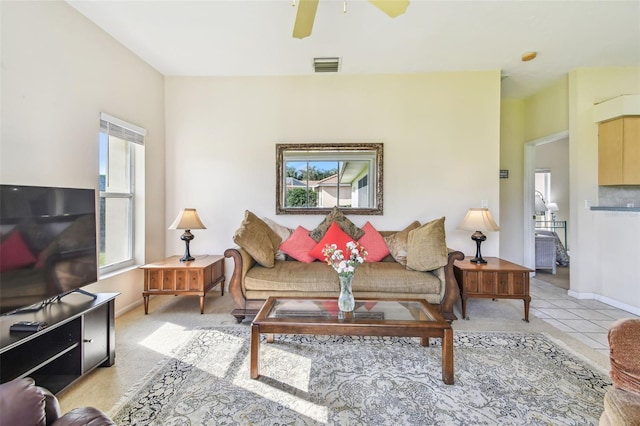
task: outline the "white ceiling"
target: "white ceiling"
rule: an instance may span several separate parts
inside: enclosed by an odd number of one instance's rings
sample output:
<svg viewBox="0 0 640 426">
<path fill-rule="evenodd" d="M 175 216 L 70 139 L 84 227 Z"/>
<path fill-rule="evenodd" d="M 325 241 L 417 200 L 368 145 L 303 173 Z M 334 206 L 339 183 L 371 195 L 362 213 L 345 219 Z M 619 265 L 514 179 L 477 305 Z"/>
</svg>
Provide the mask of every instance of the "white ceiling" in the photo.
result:
<svg viewBox="0 0 640 426">
<path fill-rule="evenodd" d="M 502 83 L 502 98 L 521 98 L 532 94 L 574 69 L 582 67 L 640 66 L 640 1 L 533 0 L 471 1 L 443 0 L 412 0 L 405 14 L 392 19 L 365 0 L 348 0 L 346 15 L 341 0 L 320 0 L 312 35 L 302 40 L 292 38 L 296 9 L 290 0 L 135 0 L 67 0 L 68 3 L 164 75 L 171 76 L 235 76 L 308 75 L 313 73 L 312 57 L 337 56 L 342 60 L 340 74 L 403 73 L 497 70 L 508 76 Z M 538 58 L 530 62 L 521 62 L 521 55 L 528 51 L 538 51 Z"/>
</svg>

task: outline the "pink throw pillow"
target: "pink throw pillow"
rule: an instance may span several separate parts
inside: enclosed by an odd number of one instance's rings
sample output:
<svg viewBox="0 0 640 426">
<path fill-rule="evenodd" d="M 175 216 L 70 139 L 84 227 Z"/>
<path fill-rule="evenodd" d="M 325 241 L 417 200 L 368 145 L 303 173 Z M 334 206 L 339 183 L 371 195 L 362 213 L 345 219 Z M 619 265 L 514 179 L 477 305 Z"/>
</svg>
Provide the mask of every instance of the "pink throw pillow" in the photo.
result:
<svg viewBox="0 0 640 426">
<path fill-rule="evenodd" d="M 380 261 L 390 254 L 389 249 L 381 234 L 377 231 L 369 221 L 361 228 L 365 233 L 358 241 L 368 254 L 365 260 L 367 262 L 378 262 Z"/>
<path fill-rule="evenodd" d="M 367 252 L 367 257 L 364 262 L 379 262 L 389 255 L 389 248 L 384 240 L 384 238 L 372 224 L 367 221 L 362 228 L 364 234 L 358 241 Z"/>
<path fill-rule="evenodd" d="M 309 253 L 311 256 L 323 262 L 327 261 L 322 251 L 328 245 L 336 244 L 337 248 L 345 253 L 347 243 L 354 240 L 340 228 L 336 222 L 333 222 L 323 237 Z"/>
<path fill-rule="evenodd" d="M 27 246 L 20 232 L 17 231 L 12 233 L 0 244 L 0 272 L 3 272 L 28 266 L 34 264 L 37 260 Z"/>
<path fill-rule="evenodd" d="M 317 243 L 309 235 L 309 231 L 302 226 L 298 226 L 288 239 L 287 239 L 280 245 L 279 249 L 291 257 L 303 263 L 310 263 L 316 260 L 314 257 L 310 256 L 309 252 L 314 248 Z"/>
</svg>

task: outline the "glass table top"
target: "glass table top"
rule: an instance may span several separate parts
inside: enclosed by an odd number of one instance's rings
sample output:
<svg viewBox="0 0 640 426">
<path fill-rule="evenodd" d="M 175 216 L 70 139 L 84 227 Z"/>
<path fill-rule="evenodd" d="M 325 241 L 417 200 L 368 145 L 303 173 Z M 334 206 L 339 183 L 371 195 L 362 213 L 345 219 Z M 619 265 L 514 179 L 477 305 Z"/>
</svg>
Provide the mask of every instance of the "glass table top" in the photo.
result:
<svg viewBox="0 0 640 426">
<path fill-rule="evenodd" d="M 438 321 L 430 310 L 421 301 L 405 300 L 356 300 L 353 315 L 347 317 L 357 320 L 414 321 Z M 332 319 L 345 317 L 338 309 L 337 299 L 276 299 L 266 318 Z"/>
</svg>

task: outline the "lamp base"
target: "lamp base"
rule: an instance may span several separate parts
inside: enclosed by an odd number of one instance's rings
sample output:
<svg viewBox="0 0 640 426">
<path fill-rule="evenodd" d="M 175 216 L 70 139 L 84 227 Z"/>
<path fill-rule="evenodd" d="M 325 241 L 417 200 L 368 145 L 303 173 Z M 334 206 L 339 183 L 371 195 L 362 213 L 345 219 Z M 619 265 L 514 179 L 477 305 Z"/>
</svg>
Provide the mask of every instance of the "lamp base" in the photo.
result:
<svg viewBox="0 0 640 426">
<path fill-rule="evenodd" d="M 185 230 L 185 233 L 181 236 L 181 240 L 185 241 L 185 246 L 186 244 L 184 256 L 180 259 L 181 262 L 192 261 L 196 259 L 190 255 L 190 242 L 194 237 L 190 230 Z"/>
<path fill-rule="evenodd" d="M 469 261 L 472 263 L 481 264 L 485 264 L 488 262 L 482 258 L 481 251 L 481 243 L 486 240 L 486 236 L 480 231 L 476 231 L 471 237 L 471 239 L 475 241 L 477 246 L 476 256 Z"/>
</svg>

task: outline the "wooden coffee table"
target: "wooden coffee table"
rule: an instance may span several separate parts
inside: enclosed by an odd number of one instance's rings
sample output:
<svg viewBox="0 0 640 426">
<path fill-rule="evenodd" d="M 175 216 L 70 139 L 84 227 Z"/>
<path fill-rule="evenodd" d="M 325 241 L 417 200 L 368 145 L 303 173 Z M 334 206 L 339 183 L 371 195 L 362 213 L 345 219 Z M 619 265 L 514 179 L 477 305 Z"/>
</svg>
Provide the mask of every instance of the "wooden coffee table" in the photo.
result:
<svg viewBox="0 0 640 426">
<path fill-rule="evenodd" d="M 255 379 L 259 377 L 259 356 L 260 334 L 267 334 L 267 342 L 273 342 L 274 334 L 342 335 L 367 336 L 421 337 L 421 346 L 429 346 L 429 338 L 442 338 L 442 377 L 445 384 L 454 384 L 453 331 L 450 324 L 423 299 L 376 299 L 356 300 L 356 308 L 353 313 L 343 314 L 339 312 L 336 298 L 269 297 L 253 321 L 251 327 L 251 348 L 250 371 L 251 378 Z"/>
</svg>

